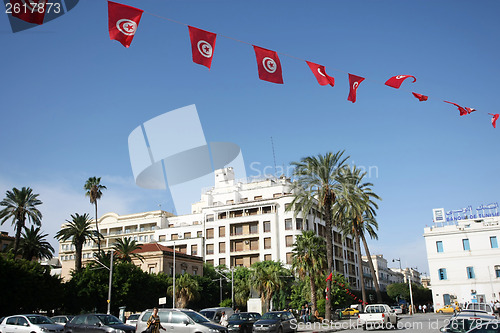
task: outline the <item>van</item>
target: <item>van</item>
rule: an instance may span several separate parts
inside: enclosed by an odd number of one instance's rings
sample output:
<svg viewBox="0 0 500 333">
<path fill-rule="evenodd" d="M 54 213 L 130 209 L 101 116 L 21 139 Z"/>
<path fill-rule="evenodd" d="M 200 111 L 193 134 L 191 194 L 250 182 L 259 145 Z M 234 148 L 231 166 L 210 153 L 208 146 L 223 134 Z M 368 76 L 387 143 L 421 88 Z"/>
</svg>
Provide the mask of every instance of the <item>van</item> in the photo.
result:
<svg viewBox="0 0 500 333">
<path fill-rule="evenodd" d="M 169 332 L 196 333 L 228 333 L 227 328 L 213 323 L 199 313 L 193 310 L 184 309 L 159 308 L 158 313 L 161 325 Z M 149 309 L 142 312 L 139 317 L 136 324 L 136 333 L 140 333 L 147 329 L 147 322 L 151 315 L 154 309 Z"/>
<path fill-rule="evenodd" d="M 475 310 L 486 311 L 488 314 L 493 315 L 494 315 L 494 313 L 493 309 L 490 304 L 484 303 L 468 303 L 466 309 L 469 310 Z"/>
<path fill-rule="evenodd" d="M 215 307 L 213 308 L 207 308 L 200 311 L 199 311 L 202 315 L 206 317 L 213 322 L 218 323 L 219 323 L 222 316 L 222 312 L 225 312 L 226 316 L 229 318 L 234 312 L 232 308 L 228 307 Z"/>
</svg>

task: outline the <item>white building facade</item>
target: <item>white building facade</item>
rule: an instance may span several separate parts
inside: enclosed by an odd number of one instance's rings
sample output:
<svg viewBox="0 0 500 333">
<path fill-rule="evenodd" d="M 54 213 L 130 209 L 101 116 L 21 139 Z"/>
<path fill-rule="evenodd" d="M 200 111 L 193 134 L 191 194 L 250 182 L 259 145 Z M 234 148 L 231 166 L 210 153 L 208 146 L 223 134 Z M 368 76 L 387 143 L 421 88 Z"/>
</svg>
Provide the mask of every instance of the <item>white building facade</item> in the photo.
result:
<svg viewBox="0 0 500 333">
<path fill-rule="evenodd" d="M 458 218 L 444 220 L 444 210 L 437 215 L 442 222 L 424 229 L 424 234 L 433 296 L 434 308 L 455 302 L 463 303 L 468 302 L 488 302 L 500 299 L 500 251 L 498 244 L 500 237 L 500 219 L 497 213 L 487 214 L 471 214 Z"/>
<path fill-rule="evenodd" d="M 215 171 L 215 186 L 202 192 L 201 201 L 192 204 L 191 214 L 176 216 L 163 211 L 157 211 L 119 216 L 113 213 L 105 214 L 99 221 L 99 228 L 105 239 L 100 244 L 105 249 L 112 247 L 117 238 L 133 237 L 139 243 L 156 242 L 161 245 L 171 247 L 175 246 L 175 250 L 189 255 L 200 256 L 205 262 L 215 266 L 224 265 L 228 267 L 247 266 L 259 261 L 269 260 L 280 261 L 287 267 L 291 265 L 293 242 L 302 231 L 311 230 L 324 237 L 327 232 L 319 211 L 313 210 L 310 215 L 304 216 L 300 213 L 295 215 L 293 210 L 285 211 L 293 200 L 291 180 L 285 177 L 270 178 L 248 182 L 236 181 L 231 167 Z M 353 288 L 359 289 L 359 276 L 353 238 L 347 237 L 344 241 L 338 230 L 334 229 L 332 233 L 334 260 L 334 269 L 345 276 Z M 74 251 L 69 242 L 59 244 L 63 267 L 63 275 L 74 267 Z M 96 244 L 90 243 L 84 246 L 84 259 L 89 258 L 96 249 Z"/>
</svg>

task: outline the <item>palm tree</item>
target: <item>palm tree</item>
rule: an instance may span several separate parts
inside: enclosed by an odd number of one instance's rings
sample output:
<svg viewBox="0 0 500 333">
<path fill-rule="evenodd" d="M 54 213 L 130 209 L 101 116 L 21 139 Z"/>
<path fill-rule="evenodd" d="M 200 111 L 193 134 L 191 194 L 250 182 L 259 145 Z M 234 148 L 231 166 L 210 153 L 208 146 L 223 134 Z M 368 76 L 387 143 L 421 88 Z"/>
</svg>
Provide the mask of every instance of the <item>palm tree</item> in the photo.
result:
<svg viewBox="0 0 500 333">
<path fill-rule="evenodd" d="M 343 158 L 344 151 L 340 151 L 336 153 L 329 152 L 323 155 L 302 158 L 300 162 L 293 162 L 291 163 L 295 168 L 293 175 L 295 179 L 293 188 L 294 198 L 291 204 L 288 208 L 290 210 L 294 207 L 294 215 L 300 212 L 304 215 L 309 214 L 313 208 L 317 207 L 322 215 L 325 222 L 326 230 L 326 251 L 328 272 L 333 272 L 333 254 L 332 231 L 333 219 L 332 208 L 336 201 L 337 192 L 341 191 L 342 184 L 340 183 L 339 170 L 344 167 L 346 162 L 349 157 Z M 325 305 L 325 319 L 331 320 L 331 281 L 327 280 L 327 295 Z"/>
<path fill-rule="evenodd" d="M 317 306 L 317 296 L 316 277 L 322 274 L 324 270 L 327 266 L 326 261 L 326 246 L 324 238 L 317 236 L 314 231 L 310 230 L 302 232 L 302 234 L 297 236 L 293 249 L 292 260 L 292 267 L 298 272 L 301 277 L 309 276 L 311 293 L 311 300 L 312 304 L 311 313 L 315 313 Z"/>
<path fill-rule="evenodd" d="M 98 224 L 98 216 L 97 212 L 98 210 L 98 206 L 97 202 L 102 196 L 102 190 L 106 189 L 106 186 L 100 184 L 101 177 L 91 177 L 85 182 L 84 188 L 86 191 L 85 195 L 89 197 L 90 203 L 95 205 L 95 223 L 97 234 L 98 253 L 102 252 L 101 251 L 100 240 L 100 236 Z"/>
<path fill-rule="evenodd" d="M 339 200 L 338 211 L 342 211 L 345 215 L 343 230 L 347 234 L 353 235 L 356 241 L 356 245 L 359 259 L 358 262 L 359 271 L 362 272 L 362 265 L 360 245 L 360 239 L 363 243 L 365 251 L 367 256 L 376 293 L 378 302 L 382 302 L 380 290 L 376 273 L 365 236 L 367 232 L 372 239 L 378 239 L 377 233 L 378 225 L 375 218 L 378 205 L 374 200 L 382 200 L 379 196 L 373 192 L 372 188 L 373 184 L 368 182 L 363 182 L 367 173 L 362 171 L 354 165 L 352 169 L 347 168 L 342 171 L 343 176 L 345 176 L 346 190 L 345 195 Z M 362 274 L 359 275 L 362 283 L 362 291 L 364 295 L 364 286 Z"/>
<path fill-rule="evenodd" d="M 176 278 L 176 288 L 175 292 L 176 302 L 176 306 L 179 308 L 185 308 L 187 304 L 191 301 L 198 299 L 200 295 L 199 292 L 199 286 L 197 281 L 190 275 L 186 273 Z M 168 292 L 173 297 L 173 285 L 168 287 Z"/>
<path fill-rule="evenodd" d="M 264 311 L 268 313 L 270 306 L 270 302 L 275 291 L 281 288 L 283 281 L 284 268 L 281 262 L 269 261 L 263 261 L 261 262 L 257 262 L 251 265 L 251 269 L 253 270 L 253 274 L 251 278 L 251 285 L 260 293 L 262 302 L 264 305 Z"/>
<path fill-rule="evenodd" d="M 82 251 L 83 245 L 88 239 L 94 240 L 95 231 L 93 229 L 91 224 L 91 220 L 90 216 L 86 213 L 82 215 L 75 213 L 75 215 L 71 215 L 71 221 L 67 220 L 68 224 L 62 229 L 58 231 L 55 237 L 60 241 L 66 241 L 71 238 L 72 239 L 72 243 L 75 247 L 75 270 L 77 271 L 81 270 L 82 266 Z"/>
<path fill-rule="evenodd" d="M 54 250 L 50 243 L 45 240 L 48 234 L 42 234 L 40 227 L 31 226 L 30 230 L 29 228 L 24 227 L 23 237 L 20 241 L 20 252 L 24 259 L 28 260 L 37 259 L 43 259 L 41 258 L 52 259 Z"/>
<path fill-rule="evenodd" d="M 11 191 L 6 191 L 6 197 L 0 202 L 0 206 L 6 207 L 0 211 L 0 217 L 1 221 L 0 224 L 2 224 L 9 219 L 12 218 L 12 224 L 16 230 L 15 237 L 14 253 L 17 253 L 22 232 L 27 220 L 37 226 L 41 226 L 42 213 L 35 207 L 43 203 L 38 198 L 39 194 L 34 194 L 32 189 L 28 187 L 24 187 L 20 190 L 14 187 Z"/>
<path fill-rule="evenodd" d="M 234 298 L 236 305 L 242 306 L 246 306 L 251 292 L 250 288 L 251 272 L 247 267 L 243 266 L 239 266 L 234 268 Z"/>
<path fill-rule="evenodd" d="M 114 251 L 115 251 L 118 258 L 125 262 L 132 262 L 132 257 L 136 258 L 143 262 L 144 258 L 142 255 L 132 252 L 143 247 L 130 237 L 127 237 L 123 239 L 117 239 L 113 246 Z"/>
</svg>

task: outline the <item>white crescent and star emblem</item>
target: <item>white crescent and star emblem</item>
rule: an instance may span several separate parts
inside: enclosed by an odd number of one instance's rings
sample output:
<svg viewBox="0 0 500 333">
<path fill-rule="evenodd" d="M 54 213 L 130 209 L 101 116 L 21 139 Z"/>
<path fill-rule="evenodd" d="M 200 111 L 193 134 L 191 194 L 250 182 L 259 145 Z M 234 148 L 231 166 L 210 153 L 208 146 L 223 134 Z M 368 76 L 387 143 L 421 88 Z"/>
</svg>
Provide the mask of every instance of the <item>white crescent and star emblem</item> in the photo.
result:
<svg viewBox="0 0 500 333">
<path fill-rule="evenodd" d="M 394 78 L 397 79 L 400 80 L 398 79 L 403 79 L 407 77 L 407 75 L 399 75 Z"/>
<path fill-rule="evenodd" d="M 326 77 L 326 75 L 322 72 L 320 67 L 319 66 L 317 70 L 318 72 L 318 73 L 324 77 Z"/>
<path fill-rule="evenodd" d="M 128 19 L 121 19 L 117 21 L 116 26 L 119 31 L 125 35 L 130 36 L 135 34 L 137 27 L 137 25 L 135 21 Z"/>
<path fill-rule="evenodd" d="M 265 70 L 271 74 L 275 72 L 277 68 L 276 63 L 273 59 L 268 57 L 264 57 L 262 63 Z"/>
<path fill-rule="evenodd" d="M 353 90 L 356 90 L 359 85 L 359 82 L 354 82 L 353 86 Z"/>
<path fill-rule="evenodd" d="M 199 51 L 201 55 L 207 58 L 213 57 L 212 56 L 213 49 L 211 45 L 211 44 L 206 41 L 202 40 L 200 40 L 197 44 L 198 51 Z"/>
</svg>

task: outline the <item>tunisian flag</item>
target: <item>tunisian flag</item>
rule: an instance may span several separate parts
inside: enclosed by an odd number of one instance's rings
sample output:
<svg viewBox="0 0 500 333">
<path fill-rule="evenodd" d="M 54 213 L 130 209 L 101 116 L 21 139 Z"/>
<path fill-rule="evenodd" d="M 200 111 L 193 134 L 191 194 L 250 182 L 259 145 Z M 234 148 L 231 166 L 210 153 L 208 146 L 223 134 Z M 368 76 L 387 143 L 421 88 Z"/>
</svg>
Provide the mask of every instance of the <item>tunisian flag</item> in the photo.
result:
<svg viewBox="0 0 500 333">
<path fill-rule="evenodd" d="M 278 54 L 274 51 L 266 49 L 253 45 L 256 56 L 257 63 L 258 67 L 259 78 L 262 80 L 272 82 L 272 83 L 283 84 L 282 70 Z"/>
<path fill-rule="evenodd" d="M 316 78 L 319 84 L 323 86 L 328 84 L 332 86 L 333 87 L 335 83 L 335 81 L 334 77 L 332 77 L 326 74 L 325 67 L 321 65 L 306 61 L 307 64 L 313 73 L 313 74 Z"/>
<path fill-rule="evenodd" d="M 418 93 L 412 92 L 412 93 L 414 96 L 415 97 L 418 99 L 420 100 L 418 101 L 426 101 L 428 100 L 428 96 L 423 95 Z"/>
<path fill-rule="evenodd" d="M 457 107 L 460 113 L 460 116 L 466 115 L 470 113 L 471 112 L 469 112 L 463 107 L 455 103 L 447 101 L 445 101 L 443 102 L 451 104 Z"/>
<path fill-rule="evenodd" d="M 408 75 L 398 75 L 392 77 L 385 82 L 385 84 L 389 86 L 397 89 L 400 88 L 401 85 L 405 79 L 409 78 L 413 78 L 413 83 L 416 82 L 416 78 L 414 76 Z"/>
<path fill-rule="evenodd" d="M 110 39 L 119 41 L 124 46 L 128 48 L 130 45 L 137 30 L 143 11 L 143 10 L 130 6 L 108 1 L 108 23 Z"/>
<path fill-rule="evenodd" d="M 357 102 L 356 101 L 356 97 L 357 91 L 359 84 L 366 78 L 361 77 L 351 74 L 349 74 L 349 78 L 350 90 L 348 97 L 348 101 L 350 101 L 353 103 Z"/>
<path fill-rule="evenodd" d="M 500 115 L 500 114 L 494 114 L 488 113 L 488 114 L 493 116 L 491 120 L 492 124 L 493 127 L 496 128 L 496 121 L 499 119 Z"/>
<path fill-rule="evenodd" d="M 10 0 L 12 16 L 20 19 L 27 22 L 42 25 L 44 19 L 47 0 Z"/>
<path fill-rule="evenodd" d="M 188 26 L 191 41 L 193 62 L 205 66 L 210 69 L 214 51 L 216 39 L 216 34 L 203 30 L 190 26 Z"/>
</svg>

